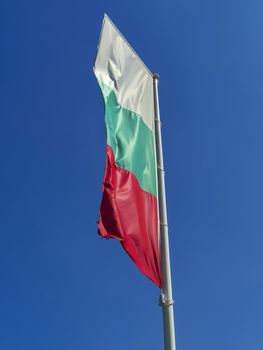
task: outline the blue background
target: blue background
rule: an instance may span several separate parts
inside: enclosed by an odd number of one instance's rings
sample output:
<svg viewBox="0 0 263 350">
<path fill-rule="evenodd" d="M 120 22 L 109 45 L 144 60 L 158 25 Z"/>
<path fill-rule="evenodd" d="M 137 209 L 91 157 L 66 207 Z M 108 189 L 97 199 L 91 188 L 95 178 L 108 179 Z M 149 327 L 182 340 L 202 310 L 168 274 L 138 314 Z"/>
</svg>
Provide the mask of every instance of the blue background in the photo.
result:
<svg viewBox="0 0 263 350">
<path fill-rule="evenodd" d="M 177 350 L 263 350 L 263 214 L 262 160 L 263 138 L 263 40 L 262 1 L 229 0 L 123 1 L 50 1 L 6 1 L 0 3 L 0 72 L 1 76 L 0 135 L 0 348 L 4 350 L 44 350 L 71 349 L 158 350 L 163 348 L 161 309 L 158 305 L 159 290 L 140 273 L 116 241 L 103 240 L 96 233 L 96 223 L 101 197 L 101 186 L 105 161 L 104 109 L 100 91 L 92 71 L 103 13 L 110 16 L 151 70 L 160 74 L 160 97 L 167 190 L 171 256 L 175 303 Z"/>
</svg>

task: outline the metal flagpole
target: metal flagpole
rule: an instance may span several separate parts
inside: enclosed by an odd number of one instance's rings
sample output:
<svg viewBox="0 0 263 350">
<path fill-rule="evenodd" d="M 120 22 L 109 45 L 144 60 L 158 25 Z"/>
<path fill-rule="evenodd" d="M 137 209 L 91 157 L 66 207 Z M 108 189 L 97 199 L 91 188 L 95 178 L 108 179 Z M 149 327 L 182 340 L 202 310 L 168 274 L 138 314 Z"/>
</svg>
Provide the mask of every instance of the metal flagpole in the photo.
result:
<svg viewBox="0 0 263 350">
<path fill-rule="evenodd" d="M 172 288 L 171 278 L 170 261 L 169 247 L 168 226 L 166 204 L 165 182 L 164 177 L 164 170 L 162 146 L 161 127 L 158 94 L 158 86 L 159 76 L 155 73 L 153 77 L 154 91 L 154 103 L 155 125 L 156 152 L 157 162 L 158 192 L 159 215 L 160 227 L 160 239 L 162 282 L 162 286 L 160 298 L 160 304 L 162 307 L 165 350 L 176 350 L 175 340 L 174 319 L 173 307 Z"/>
</svg>

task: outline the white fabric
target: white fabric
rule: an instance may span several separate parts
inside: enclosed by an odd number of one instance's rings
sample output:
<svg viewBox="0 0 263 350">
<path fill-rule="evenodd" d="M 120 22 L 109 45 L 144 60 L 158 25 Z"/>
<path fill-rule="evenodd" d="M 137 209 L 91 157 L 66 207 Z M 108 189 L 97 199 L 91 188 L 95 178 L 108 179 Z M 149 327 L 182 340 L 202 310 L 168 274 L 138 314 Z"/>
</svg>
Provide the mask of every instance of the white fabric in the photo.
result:
<svg viewBox="0 0 263 350">
<path fill-rule="evenodd" d="M 114 91 L 117 97 L 118 103 L 123 107 L 138 114 L 149 128 L 154 132 L 153 87 L 153 77 L 151 73 L 114 25 L 105 14 L 102 26 L 100 39 L 94 69 L 95 74 L 98 80 Z"/>
</svg>

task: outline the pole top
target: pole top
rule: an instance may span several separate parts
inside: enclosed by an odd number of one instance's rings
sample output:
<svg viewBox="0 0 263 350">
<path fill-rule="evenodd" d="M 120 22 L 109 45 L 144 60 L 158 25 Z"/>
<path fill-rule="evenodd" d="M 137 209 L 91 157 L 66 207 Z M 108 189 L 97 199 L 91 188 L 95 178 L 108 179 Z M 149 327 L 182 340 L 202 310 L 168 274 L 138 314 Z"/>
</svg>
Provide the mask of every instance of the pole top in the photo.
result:
<svg viewBox="0 0 263 350">
<path fill-rule="evenodd" d="M 153 74 L 153 79 L 158 80 L 160 79 L 160 76 L 156 73 Z"/>
</svg>

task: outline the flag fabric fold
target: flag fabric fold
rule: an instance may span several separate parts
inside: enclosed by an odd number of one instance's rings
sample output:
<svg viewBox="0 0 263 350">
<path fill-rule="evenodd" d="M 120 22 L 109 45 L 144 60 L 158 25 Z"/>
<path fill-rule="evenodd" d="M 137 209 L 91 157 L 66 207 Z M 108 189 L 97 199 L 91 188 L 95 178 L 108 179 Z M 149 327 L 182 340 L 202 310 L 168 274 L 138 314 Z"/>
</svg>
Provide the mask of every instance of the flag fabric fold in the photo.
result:
<svg viewBox="0 0 263 350">
<path fill-rule="evenodd" d="M 153 77 L 151 73 L 106 15 L 103 22 L 94 69 L 94 71 L 103 95 L 105 107 L 105 120 L 107 135 L 106 158 L 106 167 L 103 182 L 103 196 L 99 214 L 98 231 L 102 237 L 118 239 L 128 254 L 142 272 L 154 282 L 157 286 L 161 287 L 158 211 L 157 188 L 157 176 L 155 144 L 153 82 Z"/>
</svg>

